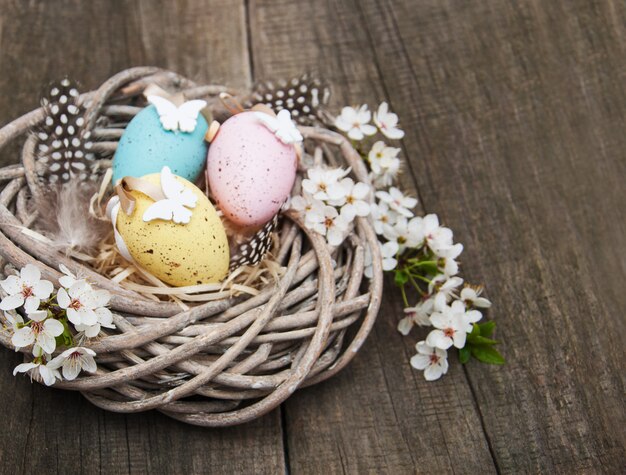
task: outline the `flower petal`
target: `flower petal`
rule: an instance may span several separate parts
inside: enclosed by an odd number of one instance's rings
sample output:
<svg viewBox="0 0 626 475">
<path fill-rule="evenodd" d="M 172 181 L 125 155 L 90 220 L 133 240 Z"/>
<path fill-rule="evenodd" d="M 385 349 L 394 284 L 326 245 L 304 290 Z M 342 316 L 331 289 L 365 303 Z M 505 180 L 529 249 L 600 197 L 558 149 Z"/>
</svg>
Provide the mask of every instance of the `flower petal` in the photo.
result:
<svg viewBox="0 0 626 475">
<path fill-rule="evenodd" d="M 415 354 L 411 359 L 410 362 L 411 366 L 415 368 L 415 369 L 422 370 L 426 369 L 430 364 L 430 357 L 426 355 L 419 354 Z"/>
<path fill-rule="evenodd" d="M 98 318 L 98 322 L 103 326 L 111 328 L 116 328 L 113 324 L 113 314 L 108 308 L 104 307 L 100 307 L 94 311 Z"/>
<path fill-rule="evenodd" d="M 39 364 L 31 363 L 22 363 L 15 367 L 13 373 L 14 377 L 18 373 L 25 373 L 38 366 L 39 366 Z"/>
<path fill-rule="evenodd" d="M 11 340 L 13 345 L 17 348 L 21 348 L 29 346 L 35 342 L 35 335 L 30 327 L 23 327 L 14 333 Z"/>
<path fill-rule="evenodd" d="M 97 365 L 92 355 L 85 354 L 81 356 L 81 361 L 83 370 L 92 373 L 96 372 L 97 368 Z"/>
<path fill-rule="evenodd" d="M 67 308 L 66 312 L 69 320 L 72 324 L 77 325 L 81 324 L 81 316 L 75 309 L 71 308 Z"/>
<path fill-rule="evenodd" d="M 28 314 L 28 318 L 36 322 L 40 322 L 46 319 L 48 314 L 47 315 L 47 311 L 43 310 L 38 311 L 32 312 Z"/>
<path fill-rule="evenodd" d="M 4 298 L 0 303 L 0 310 L 10 310 L 18 308 L 24 304 L 24 297 L 19 292 L 18 294 L 10 295 Z"/>
<path fill-rule="evenodd" d="M 60 285 L 65 288 L 70 288 L 76 281 L 74 277 L 69 276 L 65 275 L 65 276 L 59 278 L 58 280 Z"/>
<path fill-rule="evenodd" d="M 343 242 L 344 236 L 342 231 L 334 227 L 330 229 L 329 228 L 327 235 L 327 239 L 329 244 L 333 246 L 338 246 Z"/>
<path fill-rule="evenodd" d="M 360 125 L 360 129 L 362 133 L 368 136 L 374 135 L 377 131 L 376 127 L 372 125 L 366 124 Z"/>
<path fill-rule="evenodd" d="M 44 321 L 44 328 L 46 332 L 55 337 L 60 336 L 64 331 L 64 325 L 59 321 L 51 318 Z"/>
<path fill-rule="evenodd" d="M 398 140 L 403 138 L 405 134 L 401 129 L 397 128 L 389 128 L 385 127 L 387 128 L 382 128 L 381 131 L 385 136 L 391 139 Z"/>
<path fill-rule="evenodd" d="M 23 282 L 24 283 L 30 286 L 34 286 L 41 278 L 41 273 L 38 267 L 32 264 L 27 264 L 20 272 L 20 277 Z"/>
<path fill-rule="evenodd" d="M 451 338 L 445 336 L 441 330 L 434 330 L 429 333 L 426 339 L 426 343 L 431 346 L 434 347 L 446 350 L 452 346 L 453 342 Z"/>
<path fill-rule="evenodd" d="M 63 353 L 59 355 L 53 359 L 49 362 L 48 362 L 46 366 L 50 369 L 56 369 L 60 368 L 66 359 L 67 358 L 65 354 L 67 352 L 63 352 Z"/>
<path fill-rule="evenodd" d="M 57 370 L 52 370 L 48 368 L 44 365 L 39 365 L 39 371 L 40 375 L 43 381 L 46 386 L 51 386 L 55 383 L 57 378 L 61 379 Z"/>
<path fill-rule="evenodd" d="M 37 337 L 37 344 L 47 353 L 53 353 L 56 348 L 56 342 L 54 337 L 50 334 L 46 332 L 41 332 Z"/>
<path fill-rule="evenodd" d="M 57 294 L 56 300 L 60 307 L 64 309 L 67 309 L 71 302 L 71 300 L 66 289 L 62 288 L 60 288 Z"/>
<path fill-rule="evenodd" d="M 91 290 L 92 288 L 86 280 L 79 280 L 74 283 L 67 293 L 73 298 L 79 298 L 83 294 Z"/>
<path fill-rule="evenodd" d="M 80 361 L 78 358 L 69 357 L 63 364 L 62 371 L 63 377 L 67 380 L 73 380 L 77 377 L 81 370 Z"/>
<path fill-rule="evenodd" d="M 80 315 L 81 323 L 85 325 L 93 325 L 98 322 L 98 318 L 96 313 L 91 309 L 83 307 L 78 310 L 78 314 Z"/>
<path fill-rule="evenodd" d="M 361 129 L 363 126 L 360 128 L 351 128 L 348 133 L 348 137 L 353 140 L 358 141 L 362 140 L 364 138 L 364 134 Z"/>
<path fill-rule="evenodd" d="M 37 312 L 41 303 L 39 298 L 34 296 L 29 296 L 26 300 L 24 304 L 24 309 L 28 315 Z"/>
<path fill-rule="evenodd" d="M 464 347 L 465 346 L 467 333 L 464 331 L 456 331 L 454 334 L 453 338 L 454 346 L 459 349 Z"/>
<path fill-rule="evenodd" d="M 438 379 L 442 376 L 443 372 L 443 367 L 439 364 L 434 364 L 425 369 L 424 374 L 424 378 L 428 381 L 433 381 Z"/>
<path fill-rule="evenodd" d="M 53 284 L 49 281 L 45 280 L 41 280 L 33 285 L 33 291 L 36 296 L 41 299 L 45 299 L 49 298 L 54 289 Z"/>
<path fill-rule="evenodd" d="M 4 281 L 0 281 L 0 285 L 4 291 L 10 295 L 19 293 L 21 290 L 20 280 L 17 276 L 11 275 L 13 276 L 8 276 Z"/>
<path fill-rule="evenodd" d="M 401 334 L 405 336 L 409 334 L 413 326 L 413 321 L 411 317 L 405 317 L 400 320 L 398 324 L 397 329 Z"/>
<path fill-rule="evenodd" d="M 101 329 L 101 325 L 97 323 L 97 324 L 89 326 L 85 325 L 81 325 L 80 330 L 77 326 L 78 331 L 84 331 L 86 337 L 89 338 L 95 338 L 99 334 Z"/>
</svg>

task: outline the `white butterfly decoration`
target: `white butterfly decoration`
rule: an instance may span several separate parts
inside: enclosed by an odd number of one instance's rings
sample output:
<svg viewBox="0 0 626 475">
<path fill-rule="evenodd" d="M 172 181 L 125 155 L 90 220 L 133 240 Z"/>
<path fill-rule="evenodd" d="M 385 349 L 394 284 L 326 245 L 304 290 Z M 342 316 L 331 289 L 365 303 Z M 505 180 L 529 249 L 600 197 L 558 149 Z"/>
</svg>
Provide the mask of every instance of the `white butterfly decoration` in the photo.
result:
<svg viewBox="0 0 626 475">
<path fill-rule="evenodd" d="M 271 131 L 276 135 L 279 140 L 286 144 L 292 144 L 303 141 L 303 137 L 295 125 L 291 118 L 291 114 L 288 110 L 284 109 L 279 111 L 276 117 L 273 116 L 264 112 L 256 111 L 254 112 L 258 119 Z"/>
<path fill-rule="evenodd" d="M 147 100 L 156 107 L 162 125 L 165 130 L 176 131 L 178 130 L 189 133 L 194 131 L 196 127 L 198 114 L 207 105 L 206 101 L 200 100 L 193 100 L 186 102 L 179 106 L 177 106 L 169 100 L 157 95 L 148 95 Z"/>
<path fill-rule="evenodd" d="M 195 208 L 197 199 L 192 190 L 187 188 L 175 178 L 169 167 L 164 166 L 161 172 L 161 188 L 166 198 L 155 202 L 149 206 L 143 215 L 143 221 L 147 222 L 158 219 L 169 221 L 179 224 L 188 224 L 193 213 L 187 208 Z"/>
</svg>

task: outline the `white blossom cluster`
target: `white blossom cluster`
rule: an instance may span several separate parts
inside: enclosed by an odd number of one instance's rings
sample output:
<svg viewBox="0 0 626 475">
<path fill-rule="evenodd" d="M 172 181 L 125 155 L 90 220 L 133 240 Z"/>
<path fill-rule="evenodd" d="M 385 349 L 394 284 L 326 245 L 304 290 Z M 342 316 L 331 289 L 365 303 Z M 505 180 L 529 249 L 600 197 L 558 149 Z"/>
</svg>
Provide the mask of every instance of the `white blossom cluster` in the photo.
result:
<svg viewBox="0 0 626 475">
<path fill-rule="evenodd" d="M 319 167 L 308 170 L 308 177 L 302 181 L 302 195 L 293 197 L 291 201 L 291 208 L 302 213 L 307 227 L 326 237 L 328 244 L 335 246 L 340 245 L 346 237 L 352 223 L 357 216 L 364 217 L 370 215 L 370 205 L 367 199 L 371 189 L 369 185 L 361 182 L 357 182 L 346 176 L 351 171 L 339 168 L 329 169 Z"/>
<path fill-rule="evenodd" d="M 376 233 L 380 236 L 380 243 L 383 270 L 403 273 L 400 277 L 409 281 L 421 294 L 420 300 L 413 306 L 409 306 L 403 286 L 402 291 L 406 303 L 405 316 L 398 324 L 398 330 L 406 336 L 414 325 L 434 327 L 425 340 L 416 343 L 417 354 L 411 358 L 411 366 L 424 371 L 425 380 L 436 380 L 448 371 L 447 351 L 450 347 L 463 348 L 474 324 L 482 318 L 481 308 L 487 308 L 492 304 L 480 295 L 483 288 L 468 286 L 461 288 L 464 280 L 458 276 L 459 266 L 457 260 L 463 249 L 463 244 L 453 242 L 453 234 L 451 230 L 440 225 L 437 215 L 415 216 L 412 210 L 417 204 L 417 199 L 406 195 L 393 185 L 401 169 L 400 148 L 390 146 L 381 140 L 375 142 L 366 154 L 361 141 L 379 132 L 388 139 L 401 139 L 405 133 L 398 128 L 398 116 L 388 110 L 388 104 L 384 101 L 373 116 L 375 126 L 370 124 L 371 114 L 366 105 L 355 107 L 344 107 L 335 121 L 335 126 L 348 136 L 369 166 L 371 180 L 376 189 L 375 202 L 370 205 L 370 212 Z M 366 256 L 366 276 L 372 277 L 372 256 L 368 249 Z M 427 266 L 428 270 L 415 275 L 410 272 L 411 266 Z M 399 260 L 413 257 L 412 262 L 399 266 Z M 419 286 L 415 281 L 416 277 L 422 279 Z"/>
<path fill-rule="evenodd" d="M 424 340 L 416 344 L 417 354 L 411 358 L 411 365 L 417 369 L 424 370 L 424 376 L 426 380 L 436 380 L 448 371 L 447 350 L 452 346 L 460 349 L 465 347 L 467 335 L 472 332 L 473 324 L 482 319 L 482 313 L 475 308 L 487 308 L 492 305 L 488 300 L 479 296 L 483 288 L 467 286 L 460 288 L 463 283 L 463 279 L 457 276 L 450 276 L 443 271 L 432 279 L 428 285 L 428 291 L 415 306 L 405 308 L 405 317 L 398 323 L 398 330 L 406 336 L 414 325 L 435 327 Z M 438 258 L 445 260 L 449 258 Z"/>
<path fill-rule="evenodd" d="M 12 334 L 11 340 L 16 351 L 28 347 L 32 347 L 33 362 L 20 364 L 15 368 L 14 373 L 28 373 L 32 376 L 38 376 L 48 387 L 61 379 L 74 380 L 82 370 L 92 373 L 96 371 L 95 354 L 91 349 L 79 346 L 69 348 L 54 357 L 59 341 L 79 341 L 97 336 L 102 327 L 115 328 L 111 311 L 106 307 L 111 297 L 109 291 L 96 289 L 84 279 L 79 279 L 61 264 L 60 268 L 64 275 L 60 278 L 58 291 L 54 294 L 54 286 L 50 281 L 42 279 L 40 270 L 37 266 L 29 264 L 20 270 L 19 275 L 12 275 L 0 282 L 0 286 L 5 294 L 0 303 L 0 308 L 4 313 L 4 318 Z M 75 329 L 70 332 L 70 325 Z"/>
</svg>

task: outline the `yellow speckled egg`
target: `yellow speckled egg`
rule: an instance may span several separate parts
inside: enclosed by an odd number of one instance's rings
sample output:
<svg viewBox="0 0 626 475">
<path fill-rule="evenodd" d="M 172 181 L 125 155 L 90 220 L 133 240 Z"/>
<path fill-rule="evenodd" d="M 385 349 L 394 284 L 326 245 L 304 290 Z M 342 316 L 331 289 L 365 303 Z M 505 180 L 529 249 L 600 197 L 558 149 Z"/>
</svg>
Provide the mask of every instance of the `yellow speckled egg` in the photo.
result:
<svg viewBox="0 0 626 475">
<path fill-rule="evenodd" d="M 192 191 L 197 198 L 196 205 L 192 210 L 192 217 L 186 225 L 160 219 L 144 222 L 143 217 L 144 213 L 154 202 L 151 198 L 136 190 L 130 192 L 136 199 L 135 209 L 129 216 L 121 209 L 117 216 L 117 229 L 133 259 L 144 268 L 164 282 L 174 286 L 184 286 L 220 282 L 228 273 L 230 255 L 228 241 L 224 227 L 215 209 L 203 192 L 190 182 L 175 175 L 176 180 Z M 151 174 L 141 178 L 160 186 L 160 174 Z"/>
</svg>

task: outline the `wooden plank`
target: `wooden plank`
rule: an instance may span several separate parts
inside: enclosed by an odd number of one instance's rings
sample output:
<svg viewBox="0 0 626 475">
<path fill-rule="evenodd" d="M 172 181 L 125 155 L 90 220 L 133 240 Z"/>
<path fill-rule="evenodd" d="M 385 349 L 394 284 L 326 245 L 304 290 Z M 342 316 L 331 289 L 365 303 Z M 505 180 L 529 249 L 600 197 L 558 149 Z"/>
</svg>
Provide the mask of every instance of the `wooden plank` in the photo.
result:
<svg viewBox="0 0 626 475">
<path fill-rule="evenodd" d="M 496 305 L 494 311 L 509 364 L 502 369 L 472 364 L 467 368 L 498 468 L 502 472 L 580 473 L 585 472 L 624 473 L 625 432 L 618 429 L 625 424 L 623 355 L 626 261 L 621 250 L 626 249 L 626 188 L 623 181 L 626 176 L 626 91 L 623 86 L 626 67 L 626 12 L 623 2 L 451 2 L 425 1 L 417 8 L 410 2 L 362 2 L 364 25 L 374 39 L 375 54 L 394 108 L 400 111 L 408 134 L 404 143 L 415 153 L 412 168 L 427 208 L 440 214 L 466 246 L 464 261 L 468 278 L 483 278 Z"/>
<path fill-rule="evenodd" d="M 421 374 L 411 369 L 408 362 L 414 351 L 415 338 L 403 338 L 395 329 L 402 312 L 401 297 L 388 282 L 384 304 L 373 334 L 350 367 L 331 381 L 298 392 L 284 406 L 290 467 L 293 473 L 407 473 L 411 472 L 430 473 L 488 473 L 495 470 L 466 376 L 459 365 L 453 365 L 447 377 L 435 384 L 426 384 Z M 251 1 L 250 10 L 253 68 L 256 79 L 287 77 L 312 69 L 323 75 L 334 85 L 333 107 L 366 102 L 374 107 L 388 96 L 372 43 L 357 2 L 313 2 Z M 403 180 L 406 188 L 416 192 L 411 174 L 407 173 Z M 408 100 L 400 112 L 417 105 L 415 100 Z"/>
<path fill-rule="evenodd" d="M 0 125 L 35 107 L 43 84 L 67 74 L 81 81 L 88 88 L 96 87 L 106 78 L 129 66 L 146 64 L 175 69 L 182 74 L 201 81 L 227 81 L 231 85 L 244 86 L 250 82 L 250 75 L 243 1 L 209 0 L 194 2 L 121 2 L 65 0 L 52 2 L 36 1 L 28 2 L 0 0 L 0 101 Z M 21 359 L 5 349 L 0 360 L 0 413 L 4 429 L 0 432 L 0 466 L 3 473 L 201 473 L 285 473 L 279 410 L 246 426 L 221 430 L 210 430 L 181 424 L 155 412 L 133 415 L 110 414 L 96 409 L 79 395 L 33 385 L 24 377 L 14 378 L 11 371 Z M 3 152 L 1 163 L 16 162 L 16 155 Z"/>
</svg>

